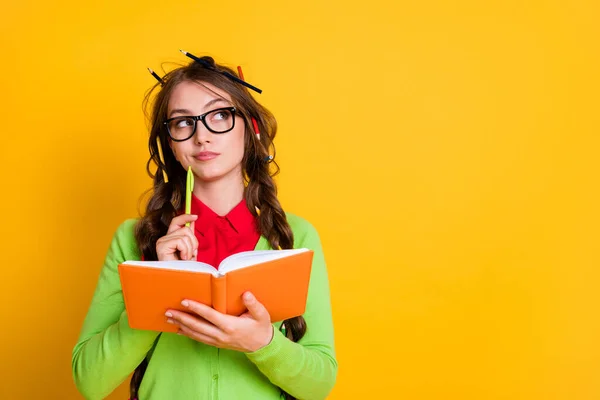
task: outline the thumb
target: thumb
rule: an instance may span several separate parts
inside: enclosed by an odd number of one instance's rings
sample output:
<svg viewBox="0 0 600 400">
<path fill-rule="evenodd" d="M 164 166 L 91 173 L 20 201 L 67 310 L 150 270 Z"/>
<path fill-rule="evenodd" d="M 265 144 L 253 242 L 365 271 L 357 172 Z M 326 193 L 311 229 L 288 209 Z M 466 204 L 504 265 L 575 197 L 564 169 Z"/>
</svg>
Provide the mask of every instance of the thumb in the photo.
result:
<svg viewBox="0 0 600 400">
<path fill-rule="evenodd" d="M 250 314 L 254 319 L 259 321 L 266 320 L 270 320 L 270 316 L 267 310 L 255 297 L 252 293 L 246 292 L 243 296 L 244 303 L 248 310 Z"/>
</svg>

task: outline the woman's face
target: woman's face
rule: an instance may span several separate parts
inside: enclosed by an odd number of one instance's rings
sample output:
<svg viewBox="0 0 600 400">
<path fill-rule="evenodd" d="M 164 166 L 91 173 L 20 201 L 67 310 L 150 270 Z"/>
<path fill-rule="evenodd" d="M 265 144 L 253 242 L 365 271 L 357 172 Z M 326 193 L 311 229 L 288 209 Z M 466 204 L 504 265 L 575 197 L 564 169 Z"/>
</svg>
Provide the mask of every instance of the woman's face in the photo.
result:
<svg viewBox="0 0 600 400">
<path fill-rule="evenodd" d="M 187 140 L 180 142 L 169 140 L 170 146 L 176 158 L 186 171 L 190 165 L 196 178 L 205 182 L 212 182 L 228 177 L 238 178 L 242 176 L 242 168 L 241 164 L 244 154 L 244 139 L 245 125 L 243 119 L 238 116 L 232 117 L 226 111 L 208 114 L 205 121 L 214 130 L 227 129 L 233 121 L 235 126 L 230 131 L 223 133 L 212 133 L 200 120 L 196 121 L 196 129 L 194 135 Z M 167 113 L 167 119 L 184 116 L 197 116 L 219 108 L 232 107 L 231 98 L 227 93 L 208 83 L 202 82 L 202 84 L 190 81 L 185 81 L 178 84 L 171 93 Z M 177 120 L 170 124 L 170 129 L 173 135 L 176 129 L 190 129 L 191 120 Z"/>
</svg>

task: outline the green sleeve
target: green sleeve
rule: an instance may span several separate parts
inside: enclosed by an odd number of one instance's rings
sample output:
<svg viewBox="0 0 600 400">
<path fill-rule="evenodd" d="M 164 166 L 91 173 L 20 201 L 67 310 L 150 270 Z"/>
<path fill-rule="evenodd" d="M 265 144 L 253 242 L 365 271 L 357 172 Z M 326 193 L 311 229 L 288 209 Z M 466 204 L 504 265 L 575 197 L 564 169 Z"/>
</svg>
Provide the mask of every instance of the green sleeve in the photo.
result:
<svg viewBox="0 0 600 400">
<path fill-rule="evenodd" d="M 270 381 L 296 398 L 309 400 L 326 398 L 334 386 L 337 373 L 337 361 L 335 356 L 333 327 L 328 276 L 324 257 L 319 237 L 316 231 L 311 225 L 304 237 L 296 238 L 296 247 L 305 247 L 314 250 L 314 254 L 306 309 L 303 315 L 307 325 L 306 335 L 297 343 L 291 341 L 275 328 L 274 336 L 270 344 L 255 352 L 246 353 L 247 356 Z"/>
<path fill-rule="evenodd" d="M 72 357 L 72 370 L 75 383 L 81 394 L 87 399 L 103 399 L 122 383 L 144 358 L 152 346 L 158 332 L 131 329 L 128 324 L 117 266 L 120 262 L 130 259 L 139 259 L 140 255 L 133 234 L 135 220 L 126 220 L 117 230 L 109 247 L 89 309 L 84 321 L 78 341 L 73 350 Z"/>
</svg>

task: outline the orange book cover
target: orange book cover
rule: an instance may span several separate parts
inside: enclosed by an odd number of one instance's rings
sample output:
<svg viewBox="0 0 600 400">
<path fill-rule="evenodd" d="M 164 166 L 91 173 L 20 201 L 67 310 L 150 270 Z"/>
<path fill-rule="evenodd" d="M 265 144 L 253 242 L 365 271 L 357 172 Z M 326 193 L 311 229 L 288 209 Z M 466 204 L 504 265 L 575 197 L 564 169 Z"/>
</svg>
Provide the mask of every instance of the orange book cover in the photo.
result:
<svg viewBox="0 0 600 400">
<path fill-rule="evenodd" d="M 305 309 L 313 255 L 313 251 L 308 249 L 293 249 L 291 250 L 268 250 L 243 252 L 230 256 L 223 260 L 218 269 L 208 264 L 195 261 L 127 261 L 118 265 L 124 300 L 129 322 L 130 328 L 168 332 L 176 332 L 177 328 L 166 322 L 165 313 L 167 309 L 186 310 L 181 304 L 182 299 L 191 299 L 210 306 L 222 313 L 237 316 L 243 314 L 246 310 L 241 297 L 244 292 L 251 291 L 270 313 L 272 323 L 304 314 Z"/>
</svg>

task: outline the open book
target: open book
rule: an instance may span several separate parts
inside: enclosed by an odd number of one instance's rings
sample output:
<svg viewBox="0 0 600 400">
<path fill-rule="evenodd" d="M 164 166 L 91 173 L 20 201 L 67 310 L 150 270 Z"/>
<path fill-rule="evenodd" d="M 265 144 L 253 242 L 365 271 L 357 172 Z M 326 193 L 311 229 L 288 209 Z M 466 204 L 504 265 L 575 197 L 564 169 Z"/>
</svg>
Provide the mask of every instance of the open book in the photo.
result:
<svg viewBox="0 0 600 400">
<path fill-rule="evenodd" d="M 293 249 L 291 250 L 267 250 L 242 252 L 230 256 L 223 260 L 217 269 L 208 264 L 196 261 L 124 261 L 118 267 L 126 310 L 131 328 L 168 332 L 175 332 L 178 328 L 166 322 L 165 312 L 169 309 L 186 310 L 181 304 L 182 300 L 189 299 L 208 305 L 222 313 L 239 316 L 246 311 L 242 298 L 244 292 L 251 291 L 270 313 L 272 323 L 304 314 L 305 309 L 313 255 L 313 251 L 308 249 Z"/>
</svg>

